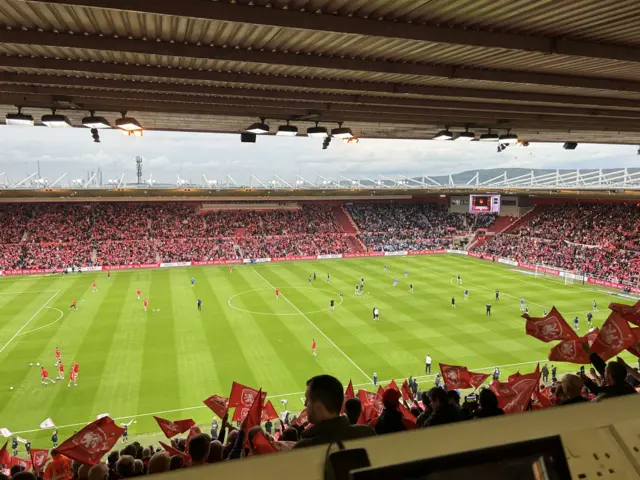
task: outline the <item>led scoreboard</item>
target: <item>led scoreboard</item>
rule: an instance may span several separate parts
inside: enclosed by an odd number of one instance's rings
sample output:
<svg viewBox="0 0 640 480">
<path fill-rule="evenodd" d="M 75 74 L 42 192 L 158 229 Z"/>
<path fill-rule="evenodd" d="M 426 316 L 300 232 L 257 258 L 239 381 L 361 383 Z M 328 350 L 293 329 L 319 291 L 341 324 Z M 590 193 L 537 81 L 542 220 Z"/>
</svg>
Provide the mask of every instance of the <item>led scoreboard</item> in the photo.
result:
<svg viewBox="0 0 640 480">
<path fill-rule="evenodd" d="M 471 194 L 469 200 L 469 209 L 470 213 L 478 214 L 485 213 L 500 213 L 500 195 L 481 195 Z"/>
</svg>

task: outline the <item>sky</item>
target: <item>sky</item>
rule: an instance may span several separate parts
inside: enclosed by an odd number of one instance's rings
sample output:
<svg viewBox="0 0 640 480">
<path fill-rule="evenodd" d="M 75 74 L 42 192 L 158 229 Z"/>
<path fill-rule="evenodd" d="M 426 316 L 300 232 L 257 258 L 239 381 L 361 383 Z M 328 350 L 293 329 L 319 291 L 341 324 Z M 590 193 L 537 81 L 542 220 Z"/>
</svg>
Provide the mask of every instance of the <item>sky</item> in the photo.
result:
<svg viewBox="0 0 640 480">
<path fill-rule="evenodd" d="M 496 153 L 496 143 L 465 143 L 422 140 L 363 139 L 357 144 L 344 144 L 334 140 L 327 150 L 321 150 L 322 140 L 304 137 L 288 138 L 270 136 L 258 137 L 256 144 L 240 144 L 239 135 L 146 131 L 143 137 L 124 137 L 116 131 L 100 131 L 101 143 L 93 143 L 89 129 L 56 129 L 0 126 L 0 175 L 0 184 L 18 181 L 37 171 L 40 161 L 40 175 L 51 182 L 67 172 L 64 182 L 73 179 L 87 179 L 88 172 L 101 168 L 104 181 L 124 175 L 125 182 L 136 180 L 135 156 L 143 156 L 143 179 L 151 178 L 160 183 L 175 183 L 178 177 L 194 183 L 203 183 L 203 174 L 210 180 L 224 181 L 226 174 L 231 175 L 238 184 L 247 184 L 252 174 L 266 183 L 276 175 L 294 183 L 298 175 L 313 183 L 321 176 L 337 179 L 342 176 L 350 179 L 368 177 L 377 180 L 379 175 L 394 176 L 442 175 L 486 168 L 607 168 L 640 167 L 639 146 L 582 144 L 574 151 L 563 150 L 561 144 L 534 143 L 526 148 L 511 146 L 501 153 Z"/>
</svg>

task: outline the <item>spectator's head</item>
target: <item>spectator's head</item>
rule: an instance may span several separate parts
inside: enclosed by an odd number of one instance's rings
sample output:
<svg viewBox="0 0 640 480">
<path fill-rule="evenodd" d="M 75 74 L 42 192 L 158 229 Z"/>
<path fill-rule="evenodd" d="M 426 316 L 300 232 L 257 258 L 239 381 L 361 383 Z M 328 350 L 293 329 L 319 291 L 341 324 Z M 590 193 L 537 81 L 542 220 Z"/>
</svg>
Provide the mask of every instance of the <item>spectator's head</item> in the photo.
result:
<svg viewBox="0 0 640 480">
<path fill-rule="evenodd" d="M 74 477 L 77 478 L 79 469 L 82 464 L 76 460 L 73 460 L 71 463 L 71 471 Z"/>
<path fill-rule="evenodd" d="M 25 467 L 21 465 L 13 465 L 10 470 L 10 475 L 12 478 L 16 476 L 18 474 L 24 471 L 25 471 Z"/>
<path fill-rule="evenodd" d="M 180 455 L 174 455 L 170 458 L 169 469 L 170 471 L 182 469 L 184 466 L 184 460 L 182 456 Z"/>
<path fill-rule="evenodd" d="M 14 475 L 12 475 L 12 480 L 38 480 L 36 476 L 31 472 L 22 471 Z"/>
<path fill-rule="evenodd" d="M 137 448 L 132 444 L 130 444 L 120 451 L 120 456 L 127 455 L 134 457 L 134 459 L 137 454 Z"/>
<path fill-rule="evenodd" d="M 90 468 L 88 476 L 88 480 L 108 480 L 109 476 L 109 470 L 106 464 L 100 463 Z"/>
<path fill-rule="evenodd" d="M 142 457 L 143 459 L 147 459 L 151 457 L 151 451 L 149 447 L 144 447 L 142 451 Z"/>
<path fill-rule="evenodd" d="M 450 404 L 459 406 L 460 402 L 460 394 L 455 390 L 448 390 L 447 392 L 447 396 Z"/>
<path fill-rule="evenodd" d="M 401 395 L 397 390 L 393 389 L 388 389 L 383 393 L 382 400 L 384 408 L 392 410 L 397 410 L 401 396 Z"/>
<path fill-rule="evenodd" d="M 211 441 L 210 447 L 209 454 L 207 462 L 211 464 L 212 463 L 216 463 L 222 461 L 223 457 L 222 458 L 223 447 L 222 443 L 217 440 Z"/>
<path fill-rule="evenodd" d="M 345 406 L 345 413 L 351 425 L 356 424 L 360 416 L 362 410 L 362 406 L 360 400 L 356 398 L 346 399 Z"/>
<path fill-rule="evenodd" d="M 119 452 L 117 451 L 113 451 L 108 455 L 107 459 L 108 465 L 109 463 L 110 468 L 114 469 L 116 463 L 119 458 Z"/>
<path fill-rule="evenodd" d="M 298 440 L 298 430 L 293 427 L 289 427 L 284 430 L 284 431 L 280 437 L 281 442 L 282 441 L 288 441 L 297 442 Z"/>
<path fill-rule="evenodd" d="M 617 362 L 609 362 L 606 367 L 605 372 L 605 380 L 608 385 L 619 385 L 625 382 L 627 374 L 625 366 Z"/>
<path fill-rule="evenodd" d="M 238 430 L 234 429 L 235 430 L 231 430 L 227 436 L 227 439 L 226 444 L 229 445 L 233 445 L 238 435 Z"/>
<path fill-rule="evenodd" d="M 116 464 L 116 471 L 120 477 L 125 478 L 129 478 L 135 476 L 135 472 L 134 457 L 130 455 L 122 455 L 119 459 Z"/>
<path fill-rule="evenodd" d="M 192 459 L 192 464 L 205 464 L 208 458 L 211 439 L 209 435 L 205 433 L 201 433 L 196 435 L 189 440 L 189 453 Z"/>
<path fill-rule="evenodd" d="M 583 387 L 583 382 L 581 378 L 577 375 L 573 374 L 565 374 L 562 379 L 562 397 L 567 399 L 577 397 L 581 395 L 581 391 Z"/>
<path fill-rule="evenodd" d="M 421 411 L 419 407 L 413 406 L 410 410 L 413 416 L 417 418 L 422 412 Z"/>
<path fill-rule="evenodd" d="M 480 393 L 478 399 L 479 404 L 482 410 L 494 410 L 498 408 L 498 399 L 494 392 L 488 388 L 484 388 Z"/>
<path fill-rule="evenodd" d="M 305 403 L 310 423 L 315 425 L 323 421 L 334 418 L 339 416 L 344 400 L 344 392 L 342 384 L 336 378 L 329 375 L 320 375 L 310 379 L 307 383 L 307 387 L 305 396 L 306 400 Z"/>
<path fill-rule="evenodd" d="M 429 396 L 429 392 L 427 391 L 425 391 L 421 393 L 421 400 L 426 411 L 427 410 L 431 408 L 431 402 Z"/>
<path fill-rule="evenodd" d="M 169 470 L 170 462 L 171 459 L 168 453 L 161 451 L 154 454 L 151 458 L 149 462 L 148 469 L 148 474 L 162 473 Z"/>
<path fill-rule="evenodd" d="M 139 459 L 135 459 L 134 462 L 134 469 L 136 476 L 137 476 L 141 475 L 144 471 L 144 465 L 143 461 Z"/>
<path fill-rule="evenodd" d="M 448 400 L 447 392 L 443 389 L 439 387 L 434 387 L 429 390 L 429 396 L 432 408 L 435 410 L 438 410 L 443 408 L 449 403 Z"/>
<path fill-rule="evenodd" d="M 86 464 L 83 464 L 79 467 L 77 476 L 78 480 L 88 480 L 89 473 L 91 466 Z"/>
</svg>

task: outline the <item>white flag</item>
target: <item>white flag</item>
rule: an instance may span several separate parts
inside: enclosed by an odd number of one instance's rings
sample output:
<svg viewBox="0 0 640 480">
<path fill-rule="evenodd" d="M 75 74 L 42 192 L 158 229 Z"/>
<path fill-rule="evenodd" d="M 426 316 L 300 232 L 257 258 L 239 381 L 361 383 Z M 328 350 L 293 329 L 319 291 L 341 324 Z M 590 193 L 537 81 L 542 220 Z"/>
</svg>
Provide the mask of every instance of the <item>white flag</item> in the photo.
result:
<svg viewBox="0 0 640 480">
<path fill-rule="evenodd" d="M 25 443 L 25 444 L 29 441 L 21 437 L 17 436 L 16 438 L 18 442 Z"/>
<path fill-rule="evenodd" d="M 129 427 L 134 421 L 133 419 L 131 420 L 127 423 L 123 423 L 119 424 L 122 426 L 126 426 Z"/>
<path fill-rule="evenodd" d="M 53 428 L 56 426 L 51 418 L 47 418 L 47 419 L 43 421 L 40 425 L 40 428 L 45 429 L 49 428 Z"/>
<path fill-rule="evenodd" d="M 12 434 L 8 429 L 4 428 L 0 428 L 0 434 L 4 437 L 6 438 L 11 436 Z"/>
<path fill-rule="evenodd" d="M 103 414 L 98 414 L 96 418 L 98 420 L 102 419 L 100 418 L 108 417 L 109 415 L 109 413 L 101 413 Z"/>
</svg>

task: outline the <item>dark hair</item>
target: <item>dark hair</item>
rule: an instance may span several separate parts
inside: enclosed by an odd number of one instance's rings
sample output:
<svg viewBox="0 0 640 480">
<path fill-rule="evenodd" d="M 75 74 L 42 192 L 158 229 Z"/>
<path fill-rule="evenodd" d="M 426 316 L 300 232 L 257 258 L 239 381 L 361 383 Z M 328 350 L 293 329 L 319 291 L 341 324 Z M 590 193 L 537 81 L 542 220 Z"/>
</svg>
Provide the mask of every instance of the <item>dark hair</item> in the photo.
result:
<svg viewBox="0 0 640 480">
<path fill-rule="evenodd" d="M 117 462 L 116 467 L 116 471 L 119 476 L 123 478 L 126 478 L 135 476 L 135 467 L 134 460 L 133 456 L 127 455 L 122 455 Z"/>
<path fill-rule="evenodd" d="M 416 418 L 422 413 L 419 407 L 413 406 L 410 410 L 411 412 Z"/>
<path fill-rule="evenodd" d="M 110 465 L 115 465 L 115 464 L 119 458 L 119 452 L 117 451 L 114 451 L 110 452 L 107 458 L 107 460 Z"/>
<path fill-rule="evenodd" d="M 451 401 L 452 401 L 457 404 L 460 402 L 460 394 L 455 390 L 448 390 L 447 392 L 447 396 L 450 402 Z"/>
<path fill-rule="evenodd" d="M 479 394 L 479 404 L 482 409 L 489 410 L 498 408 L 498 398 L 492 390 L 486 388 L 481 390 Z"/>
<path fill-rule="evenodd" d="M 444 405 L 448 403 L 448 399 L 447 392 L 443 389 L 439 387 L 434 387 L 429 390 L 429 397 L 432 402 L 435 400 L 441 405 Z"/>
<path fill-rule="evenodd" d="M 609 362 L 607 365 L 609 372 L 610 377 L 611 377 L 615 384 L 619 384 L 624 383 L 626 378 L 627 374 L 626 368 L 622 365 L 616 362 Z"/>
<path fill-rule="evenodd" d="M 12 476 L 12 480 L 37 480 L 37 477 L 32 472 L 28 472 L 23 470 L 24 471 L 19 472 Z"/>
<path fill-rule="evenodd" d="M 13 465 L 10 470 L 10 474 L 12 478 L 19 473 L 23 472 L 25 471 L 25 467 L 21 465 Z"/>
<path fill-rule="evenodd" d="M 222 461 L 222 455 L 223 447 L 221 442 L 217 440 L 213 440 L 210 445 L 210 448 L 207 463 L 214 463 Z"/>
<path fill-rule="evenodd" d="M 181 455 L 174 455 L 170 458 L 169 469 L 170 471 L 177 470 L 183 468 L 184 464 L 184 461 Z"/>
<path fill-rule="evenodd" d="M 280 438 L 281 441 L 288 441 L 297 442 L 298 440 L 298 431 L 296 428 L 290 427 L 286 429 L 285 429 Z"/>
<path fill-rule="evenodd" d="M 340 413 L 344 400 L 344 394 L 343 387 L 339 380 L 332 376 L 328 375 L 321 375 L 311 378 L 307 383 L 309 398 L 313 401 L 319 401 L 325 408 L 328 412 L 338 414 Z"/>
<path fill-rule="evenodd" d="M 423 391 L 421 394 L 421 399 L 423 404 L 426 410 L 429 406 L 430 408 L 431 401 L 430 403 L 429 392 L 427 391 Z"/>
<path fill-rule="evenodd" d="M 120 451 L 120 456 L 129 455 L 135 458 L 137 454 L 137 448 L 132 444 L 130 444 Z"/>
<path fill-rule="evenodd" d="M 196 435 L 189 440 L 189 453 L 191 457 L 194 462 L 203 462 L 208 458 L 211 440 L 211 437 L 205 433 L 201 433 Z"/>
<path fill-rule="evenodd" d="M 349 421 L 352 425 L 356 424 L 360 416 L 362 410 L 362 406 L 360 400 L 356 398 L 346 399 L 345 406 L 345 413 Z"/>
</svg>

